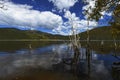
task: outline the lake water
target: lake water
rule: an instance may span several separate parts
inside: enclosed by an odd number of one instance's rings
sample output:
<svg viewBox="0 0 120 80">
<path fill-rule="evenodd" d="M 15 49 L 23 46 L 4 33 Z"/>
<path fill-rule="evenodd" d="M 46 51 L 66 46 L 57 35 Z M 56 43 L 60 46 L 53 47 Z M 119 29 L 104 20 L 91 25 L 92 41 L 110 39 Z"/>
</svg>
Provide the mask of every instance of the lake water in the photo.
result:
<svg viewBox="0 0 120 80">
<path fill-rule="evenodd" d="M 69 59 L 73 58 L 74 53 L 71 48 L 71 44 L 68 42 L 54 42 L 40 41 L 36 42 L 22 41 L 0 41 L 0 80 L 120 80 L 120 70 L 117 71 L 112 68 L 113 65 L 114 67 L 113 63 L 118 62 L 120 62 L 120 56 L 119 49 L 116 53 L 115 51 L 111 49 L 108 51 L 104 49 L 104 50 L 101 50 L 101 48 L 91 48 L 89 61 L 87 58 L 86 51 L 86 49 L 83 45 L 82 48 L 80 50 L 81 53 L 79 59 L 79 63 L 77 66 L 77 70 L 76 75 L 72 70 L 71 65 L 70 65 L 63 63 L 64 58 L 65 59 Z M 116 56 L 113 55 L 117 54 L 116 55 Z"/>
</svg>

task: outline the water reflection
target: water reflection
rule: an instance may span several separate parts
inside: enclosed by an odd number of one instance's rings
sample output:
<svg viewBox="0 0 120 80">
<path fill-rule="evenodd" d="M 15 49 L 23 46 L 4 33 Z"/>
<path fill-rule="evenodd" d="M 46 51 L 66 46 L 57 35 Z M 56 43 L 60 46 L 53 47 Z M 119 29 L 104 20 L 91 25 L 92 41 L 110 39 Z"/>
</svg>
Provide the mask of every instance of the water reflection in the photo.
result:
<svg viewBox="0 0 120 80">
<path fill-rule="evenodd" d="M 54 71 L 58 73 L 59 72 L 63 74 L 68 74 L 72 72 L 72 68 L 71 65 L 67 64 L 64 63 L 63 60 L 67 59 L 71 60 L 73 57 L 73 51 L 71 48 L 71 44 L 63 43 L 65 44 L 53 44 L 41 47 L 33 48 L 32 47 L 27 49 L 26 48 L 17 50 L 12 53 L 11 55 L 11 52 L 0 52 L 0 79 L 3 78 L 3 80 L 5 80 L 4 78 L 8 77 L 15 74 L 20 75 L 29 74 L 27 73 L 28 69 L 38 69 L 38 68 L 46 71 L 47 70 Z M 80 79 L 84 80 L 88 79 L 93 80 L 113 80 L 111 71 L 111 67 L 113 62 L 120 61 L 114 57 L 110 54 L 105 55 L 103 54 L 97 54 L 96 51 L 91 51 L 89 55 L 89 58 L 86 54 L 86 48 L 81 48 L 80 51 L 81 53 L 79 59 L 79 64 L 77 64 L 77 72 L 76 76 L 79 77 L 76 79 Z M 88 74 L 89 75 L 91 76 L 88 78 L 86 78 Z M 34 75 L 31 73 L 29 73 L 30 76 Z M 64 80 L 67 78 L 63 79 Z M 59 78 L 61 78 L 60 76 Z M 9 80 L 8 78 L 7 80 Z M 34 70 L 33 71 L 34 73 Z M 47 76 L 47 73 L 46 74 Z"/>
</svg>

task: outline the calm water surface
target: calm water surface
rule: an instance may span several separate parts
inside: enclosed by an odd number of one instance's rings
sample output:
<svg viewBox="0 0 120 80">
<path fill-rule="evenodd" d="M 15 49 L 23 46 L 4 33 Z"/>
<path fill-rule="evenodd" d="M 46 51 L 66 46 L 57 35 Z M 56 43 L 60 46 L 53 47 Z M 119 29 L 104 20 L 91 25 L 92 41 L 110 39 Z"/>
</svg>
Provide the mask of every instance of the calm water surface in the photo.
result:
<svg viewBox="0 0 120 80">
<path fill-rule="evenodd" d="M 44 41 L 36 42 L 18 42 L 20 41 L 14 42 L 10 42 L 12 41 L 7 42 L 1 41 L 0 44 L 0 80 L 120 80 L 120 71 L 113 70 L 112 67 L 114 62 L 120 62 L 120 59 L 119 52 L 115 53 L 118 55 L 116 56 L 114 56 L 115 52 L 114 53 L 112 49 L 111 52 L 101 53 L 101 51 L 99 51 L 91 49 L 89 63 L 88 62 L 86 54 L 86 48 L 84 47 L 81 48 L 80 51 L 81 52 L 78 65 L 76 74 L 73 72 L 70 65 L 63 63 L 63 59 L 69 59 L 73 58 L 73 52 L 70 47 L 71 45 L 70 43 L 62 42 L 48 42 Z"/>
</svg>

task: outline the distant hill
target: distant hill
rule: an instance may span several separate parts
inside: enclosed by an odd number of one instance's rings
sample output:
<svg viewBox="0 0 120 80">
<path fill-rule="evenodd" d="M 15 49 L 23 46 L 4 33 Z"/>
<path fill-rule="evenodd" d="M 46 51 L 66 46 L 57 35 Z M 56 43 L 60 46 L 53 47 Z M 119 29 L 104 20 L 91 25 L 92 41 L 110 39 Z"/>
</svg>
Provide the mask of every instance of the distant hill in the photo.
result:
<svg viewBox="0 0 120 80">
<path fill-rule="evenodd" d="M 67 40 L 69 39 L 68 36 L 57 35 L 49 34 L 44 32 L 38 31 L 23 30 L 21 30 L 13 28 L 0 28 L 0 40 L 6 40 L 21 39 L 47 39 L 45 40 L 50 39 L 60 39 L 64 40 L 67 39 Z M 113 40 L 113 33 L 117 40 L 120 40 L 120 26 L 114 26 L 116 27 L 112 26 L 107 26 L 109 27 L 100 27 L 90 30 L 90 39 L 93 40 Z M 82 40 L 86 40 L 87 38 L 87 32 L 83 32 L 78 35 L 80 35 L 80 39 Z"/>
<path fill-rule="evenodd" d="M 89 35 L 90 33 L 90 39 L 93 40 L 113 40 L 113 37 L 114 35 L 117 40 L 120 40 L 120 26 L 108 26 L 104 27 L 100 27 L 90 30 Z M 83 32 L 79 34 L 82 40 L 86 40 L 87 38 L 87 32 Z"/>
<path fill-rule="evenodd" d="M 65 39 L 66 37 L 59 35 L 54 35 L 46 33 L 39 31 L 35 31 L 25 30 L 21 30 L 14 28 L 0 28 L 0 40 L 7 40 L 20 39 Z"/>
</svg>

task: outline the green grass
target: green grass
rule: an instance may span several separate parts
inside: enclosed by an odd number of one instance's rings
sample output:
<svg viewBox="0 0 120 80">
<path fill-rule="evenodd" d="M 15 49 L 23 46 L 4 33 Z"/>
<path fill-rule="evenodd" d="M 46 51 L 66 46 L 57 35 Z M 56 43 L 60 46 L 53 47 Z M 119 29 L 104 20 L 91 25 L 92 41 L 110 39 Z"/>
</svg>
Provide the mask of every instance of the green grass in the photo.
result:
<svg viewBox="0 0 120 80">
<path fill-rule="evenodd" d="M 22 30 L 21 30 L 13 28 L 0 28 L 0 40 L 8 40 L 21 39 L 47 39 L 45 40 L 50 39 L 65 39 L 65 37 L 60 35 L 54 35 L 42 32 L 38 31 Z"/>
</svg>

